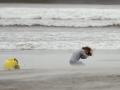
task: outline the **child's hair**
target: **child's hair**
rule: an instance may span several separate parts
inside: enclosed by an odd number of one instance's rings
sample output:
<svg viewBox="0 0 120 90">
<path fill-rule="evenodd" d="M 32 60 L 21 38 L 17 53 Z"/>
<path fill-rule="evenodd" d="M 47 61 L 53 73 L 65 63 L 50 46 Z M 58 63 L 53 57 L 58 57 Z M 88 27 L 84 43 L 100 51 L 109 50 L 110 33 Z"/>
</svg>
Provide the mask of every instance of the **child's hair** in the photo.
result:
<svg viewBox="0 0 120 90">
<path fill-rule="evenodd" d="M 14 62 L 15 60 L 18 65 L 18 60 L 15 58 L 14 57 Z"/>
<path fill-rule="evenodd" d="M 86 46 L 81 48 L 84 50 L 85 50 L 85 52 L 88 56 L 92 56 L 92 49 L 90 47 Z"/>
</svg>

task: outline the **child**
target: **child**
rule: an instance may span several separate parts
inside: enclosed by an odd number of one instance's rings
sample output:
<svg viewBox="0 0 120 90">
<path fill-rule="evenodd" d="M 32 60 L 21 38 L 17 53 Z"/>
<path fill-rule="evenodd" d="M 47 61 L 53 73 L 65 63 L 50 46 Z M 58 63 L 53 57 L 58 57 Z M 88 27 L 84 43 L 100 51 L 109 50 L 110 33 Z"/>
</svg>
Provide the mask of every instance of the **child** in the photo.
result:
<svg viewBox="0 0 120 90">
<path fill-rule="evenodd" d="M 86 46 L 87 47 L 82 47 L 82 49 L 75 52 L 73 54 L 70 60 L 70 64 L 84 64 L 79 60 L 82 59 L 87 59 L 89 57 L 87 56 L 92 56 L 92 49 L 90 47 Z"/>
<path fill-rule="evenodd" d="M 14 69 L 20 69 L 19 63 L 17 59 L 15 57 L 14 60 L 16 62 L 16 66 L 15 64 Z"/>
<path fill-rule="evenodd" d="M 5 60 L 4 64 L 4 68 L 7 70 L 9 70 L 20 69 L 20 66 L 18 60 L 16 58 L 12 57 L 13 58 L 7 58 L 9 59 Z"/>
</svg>

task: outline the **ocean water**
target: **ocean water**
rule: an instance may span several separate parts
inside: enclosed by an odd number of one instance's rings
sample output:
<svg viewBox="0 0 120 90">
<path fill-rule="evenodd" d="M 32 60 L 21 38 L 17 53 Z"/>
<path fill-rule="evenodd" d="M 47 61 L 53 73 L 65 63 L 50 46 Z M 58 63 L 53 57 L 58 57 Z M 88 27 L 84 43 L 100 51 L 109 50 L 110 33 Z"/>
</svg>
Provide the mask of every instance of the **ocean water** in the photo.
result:
<svg viewBox="0 0 120 90">
<path fill-rule="evenodd" d="M 74 49 L 78 49 L 82 47 L 83 46 L 89 46 L 93 48 L 94 49 L 120 49 L 120 29 L 118 28 L 81 28 L 70 28 L 52 27 L 20 27 L 16 26 L 18 27 L 1 27 L 0 30 L 0 49 L 15 49 L 19 50 L 30 49 L 57 49 L 55 50 L 61 49 L 65 50 Z"/>
<path fill-rule="evenodd" d="M 76 5 L 78 6 L 72 5 L 62 5 L 64 6 L 60 5 L 57 7 L 57 5 L 42 5 L 42 6 L 38 4 L 36 6 L 34 5 L 25 5 L 19 4 L 18 6 L 16 5 L 2 5 L 0 8 L 0 49 L 20 49 L 18 50 L 25 49 L 65 49 L 63 50 L 70 49 L 77 49 L 83 46 L 90 46 L 95 49 L 120 49 L 120 32 L 119 28 L 120 22 L 120 7 L 103 5 L 98 5 L 100 6 L 94 5 Z"/>
<path fill-rule="evenodd" d="M 66 8 L 61 6 L 57 7 L 58 6 L 53 7 L 53 5 L 51 8 L 47 7 L 27 7 L 27 4 L 26 7 L 18 7 L 12 6 L 14 7 L 9 7 L 9 5 L 5 7 L 0 7 L 0 26 L 51 26 L 72 27 L 104 27 L 115 26 L 119 26 L 120 24 L 120 8 L 105 8 L 105 5 L 104 8 L 100 8 L 95 5 L 94 7 L 92 6 L 91 8 L 87 7 L 80 6 L 78 7 L 70 7 L 70 6 Z"/>
</svg>

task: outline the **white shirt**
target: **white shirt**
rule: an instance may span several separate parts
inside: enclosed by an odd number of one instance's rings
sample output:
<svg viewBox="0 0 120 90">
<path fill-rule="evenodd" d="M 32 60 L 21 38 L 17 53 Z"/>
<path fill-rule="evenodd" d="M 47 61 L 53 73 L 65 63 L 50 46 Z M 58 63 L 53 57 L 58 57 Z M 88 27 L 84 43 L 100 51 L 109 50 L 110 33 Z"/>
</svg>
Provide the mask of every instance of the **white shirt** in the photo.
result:
<svg viewBox="0 0 120 90">
<path fill-rule="evenodd" d="M 88 55 L 87 56 L 85 52 L 82 48 L 81 50 L 78 50 L 73 53 L 71 58 L 70 59 L 70 64 L 82 64 L 82 60 L 81 62 L 80 59 L 85 59 L 89 56 Z"/>
</svg>

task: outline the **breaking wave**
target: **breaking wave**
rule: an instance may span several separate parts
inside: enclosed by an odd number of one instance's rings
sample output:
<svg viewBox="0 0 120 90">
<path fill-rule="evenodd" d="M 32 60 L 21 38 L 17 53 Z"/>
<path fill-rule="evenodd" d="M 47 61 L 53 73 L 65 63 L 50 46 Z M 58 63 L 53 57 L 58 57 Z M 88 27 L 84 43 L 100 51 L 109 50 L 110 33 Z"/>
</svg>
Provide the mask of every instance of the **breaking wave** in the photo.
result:
<svg viewBox="0 0 120 90">
<path fill-rule="evenodd" d="M 0 26 L 53 26 L 58 27 L 56 26 L 63 27 L 103 27 L 116 26 L 120 26 L 120 10 L 118 9 L 102 9 L 84 8 L 0 8 Z"/>
</svg>

